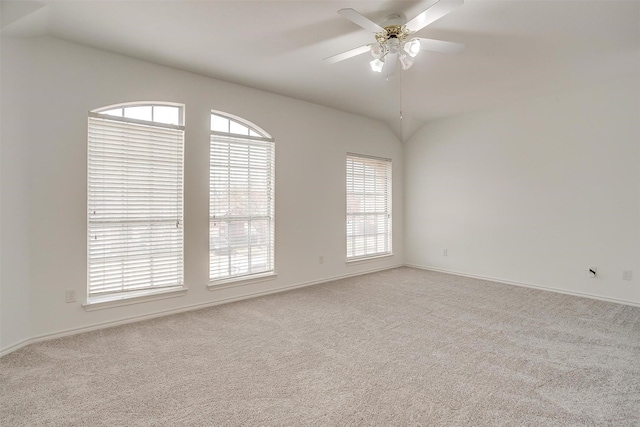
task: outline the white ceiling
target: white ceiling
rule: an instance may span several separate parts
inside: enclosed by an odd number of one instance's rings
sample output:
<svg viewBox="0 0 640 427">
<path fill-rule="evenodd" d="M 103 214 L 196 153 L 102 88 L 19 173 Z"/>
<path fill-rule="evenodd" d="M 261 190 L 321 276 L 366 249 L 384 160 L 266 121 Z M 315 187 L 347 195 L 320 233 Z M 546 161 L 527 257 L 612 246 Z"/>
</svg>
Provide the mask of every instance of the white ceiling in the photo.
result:
<svg viewBox="0 0 640 427">
<path fill-rule="evenodd" d="M 323 58 L 374 41 L 371 34 L 335 13 L 342 8 L 353 8 L 379 24 L 389 14 L 402 12 L 409 20 L 432 4 L 435 0 L 380 1 L 306 0 L 290 1 L 177 1 L 36 1 L 2 1 L 2 37 L 48 35 L 182 69 L 219 79 L 296 98 L 385 121 L 401 138 L 406 139 L 428 120 L 467 112 L 579 83 L 616 78 L 623 72 L 638 73 L 640 68 L 640 0 L 615 1 L 466 0 L 464 5 L 419 32 L 418 36 L 464 43 L 468 48 L 461 54 L 441 54 L 422 51 L 411 70 L 397 72 L 389 81 L 369 69 L 370 56 L 366 54 L 332 65 L 322 62 Z M 399 116 L 403 109 L 402 126 Z"/>
</svg>

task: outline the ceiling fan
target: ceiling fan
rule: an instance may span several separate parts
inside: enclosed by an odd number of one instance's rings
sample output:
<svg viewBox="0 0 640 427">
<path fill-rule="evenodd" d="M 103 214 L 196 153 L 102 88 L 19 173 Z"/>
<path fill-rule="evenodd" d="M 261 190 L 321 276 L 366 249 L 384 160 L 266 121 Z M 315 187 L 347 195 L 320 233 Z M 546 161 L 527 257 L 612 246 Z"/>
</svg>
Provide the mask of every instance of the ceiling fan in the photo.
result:
<svg viewBox="0 0 640 427">
<path fill-rule="evenodd" d="M 338 14 L 367 30 L 373 32 L 376 41 L 324 59 L 328 63 L 336 63 L 367 52 L 371 53 L 374 59 L 370 63 L 372 70 L 384 74 L 387 78 L 394 74 L 398 59 L 403 70 L 407 70 L 413 65 L 415 58 L 421 50 L 426 50 L 444 53 L 457 53 L 465 49 L 465 45 L 459 43 L 415 37 L 411 37 L 423 28 L 446 15 L 463 4 L 465 0 L 440 0 L 404 24 L 401 14 L 388 15 L 382 26 L 375 23 L 353 9 L 349 8 L 339 10 Z"/>
</svg>

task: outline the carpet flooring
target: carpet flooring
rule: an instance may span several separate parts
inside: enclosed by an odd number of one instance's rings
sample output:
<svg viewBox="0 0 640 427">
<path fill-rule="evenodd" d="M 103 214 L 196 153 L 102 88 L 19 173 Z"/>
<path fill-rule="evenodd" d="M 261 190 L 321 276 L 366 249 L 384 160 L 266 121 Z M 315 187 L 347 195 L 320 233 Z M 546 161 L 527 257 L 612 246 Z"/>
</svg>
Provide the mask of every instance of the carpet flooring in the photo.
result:
<svg viewBox="0 0 640 427">
<path fill-rule="evenodd" d="M 267 296 L 29 345 L 0 359 L 0 422 L 1 426 L 452 426 L 640 426 L 640 308 L 403 267 Z"/>
</svg>

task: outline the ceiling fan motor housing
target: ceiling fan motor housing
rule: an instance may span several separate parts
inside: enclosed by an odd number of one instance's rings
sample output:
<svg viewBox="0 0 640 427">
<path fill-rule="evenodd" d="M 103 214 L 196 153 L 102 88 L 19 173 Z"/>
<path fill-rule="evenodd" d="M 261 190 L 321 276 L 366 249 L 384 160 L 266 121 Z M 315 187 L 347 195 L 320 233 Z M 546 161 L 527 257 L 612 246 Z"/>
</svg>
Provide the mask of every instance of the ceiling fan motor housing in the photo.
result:
<svg viewBox="0 0 640 427">
<path fill-rule="evenodd" d="M 399 45 L 404 43 L 411 33 L 404 24 L 405 20 L 400 14 L 393 14 L 387 16 L 384 21 L 384 31 L 375 34 L 376 41 L 383 46 L 387 46 L 393 50 Z"/>
<path fill-rule="evenodd" d="M 387 16 L 386 16 L 383 22 L 382 23 L 382 27 L 384 28 L 388 26 L 401 26 L 405 24 L 406 23 L 406 19 L 400 14 L 391 14 Z"/>
</svg>

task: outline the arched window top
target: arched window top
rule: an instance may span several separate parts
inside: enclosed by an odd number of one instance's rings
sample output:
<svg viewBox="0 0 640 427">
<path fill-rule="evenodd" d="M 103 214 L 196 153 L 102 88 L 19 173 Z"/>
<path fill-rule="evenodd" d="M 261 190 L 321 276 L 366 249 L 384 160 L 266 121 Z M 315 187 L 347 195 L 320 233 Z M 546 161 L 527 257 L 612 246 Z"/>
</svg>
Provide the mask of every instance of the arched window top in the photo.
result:
<svg viewBox="0 0 640 427">
<path fill-rule="evenodd" d="M 211 115 L 211 132 L 216 134 L 227 135 L 236 135 L 244 137 L 254 138 L 264 140 L 272 140 L 272 137 L 265 131 L 256 125 L 242 118 L 218 111 L 212 110 Z"/>
<path fill-rule="evenodd" d="M 169 125 L 183 126 L 184 120 L 184 106 L 179 104 L 156 102 L 137 102 L 133 103 L 126 103 L 109 106 L 98 109 L 92 111 L 93 114 L 104 115 L 121 118 L 125 120 L 148 122 Z"/>
</svg>

